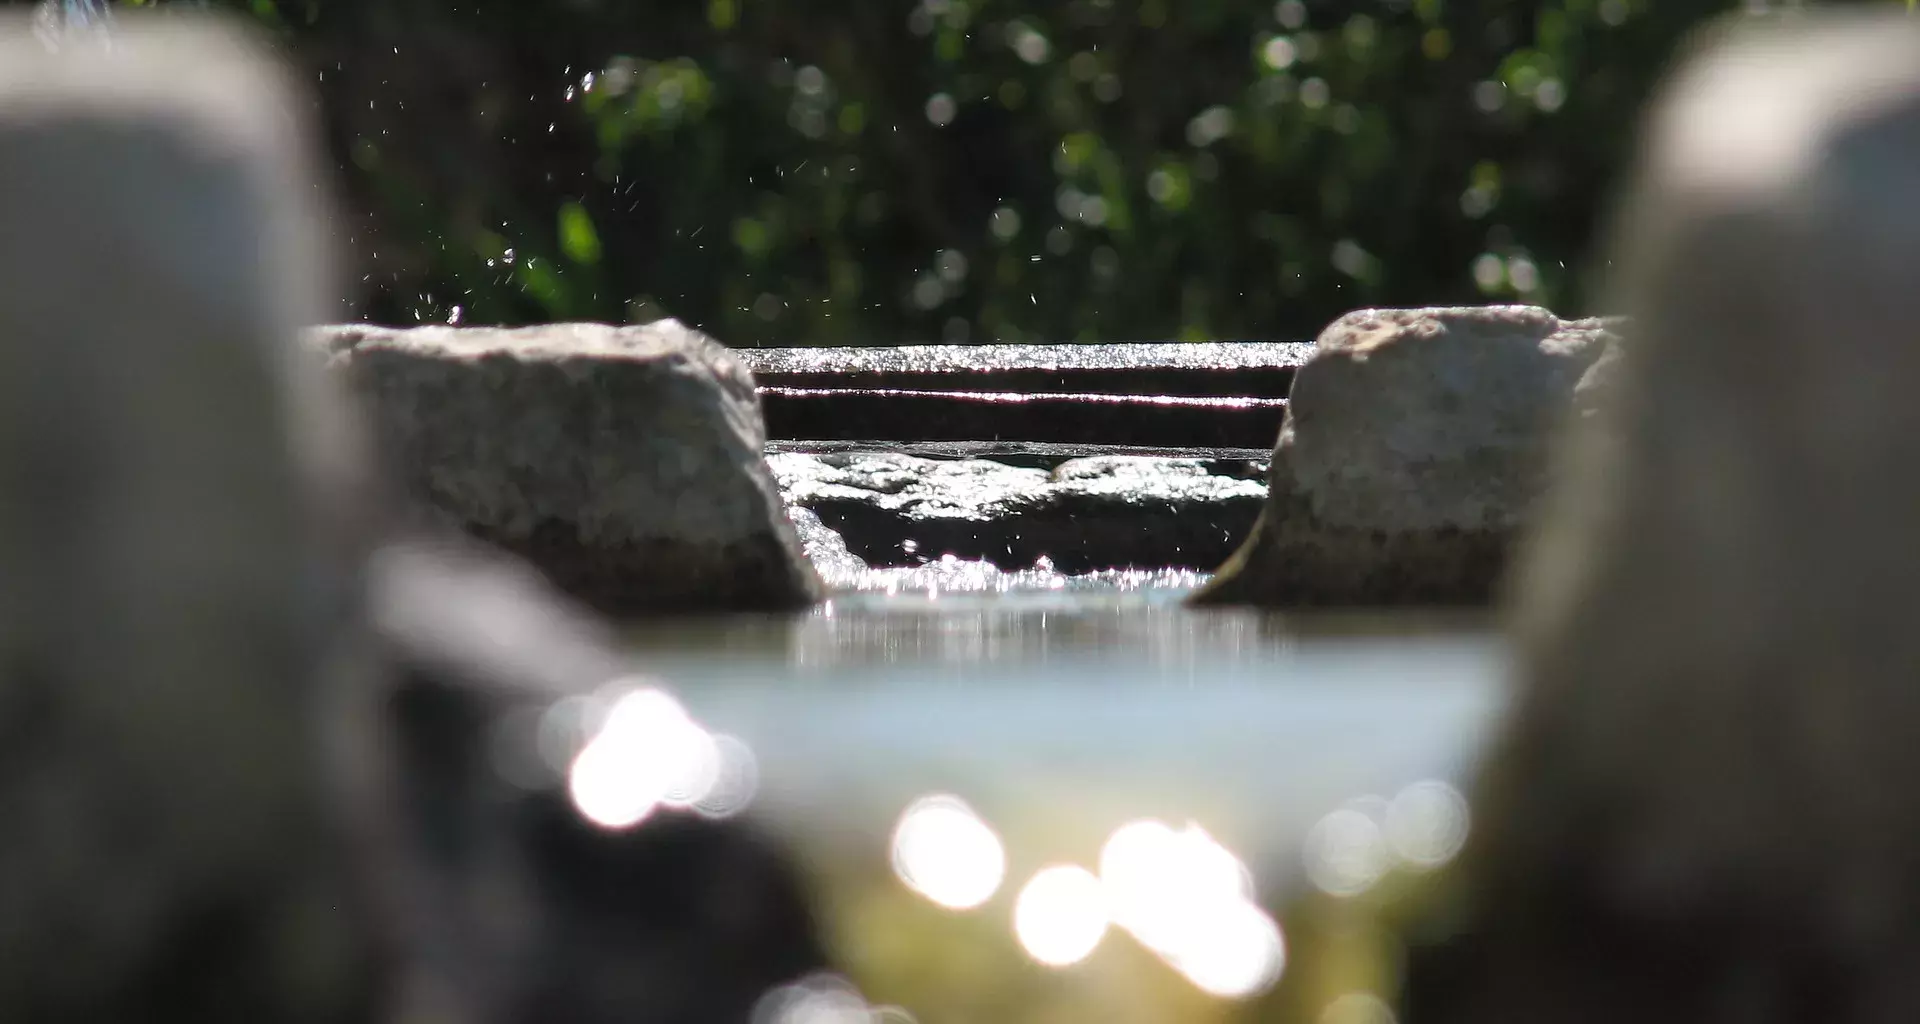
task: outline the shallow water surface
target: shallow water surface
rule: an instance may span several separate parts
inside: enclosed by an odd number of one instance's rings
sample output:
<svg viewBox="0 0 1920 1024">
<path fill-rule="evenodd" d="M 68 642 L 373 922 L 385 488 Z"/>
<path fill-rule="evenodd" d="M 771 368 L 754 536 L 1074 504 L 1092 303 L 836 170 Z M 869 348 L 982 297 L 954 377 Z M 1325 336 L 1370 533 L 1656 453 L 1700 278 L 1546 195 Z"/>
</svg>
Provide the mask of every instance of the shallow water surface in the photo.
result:
<svg viewBox="0 0 1920 1024">
<path fill-rule="evenodd" d="M 886 830 L 907 803 L 924 793 L 957 793 L 987 818 L 1003 820 L 1008 842 L 1031 841 L 1036 855 L 1093 842 L 1120 823 L 1142 815 L 1198 820 L 1281 880 L 1307 827 L 1351 797 L 1390 793 L 1420 779 L 1458 780 L 1501 705 L 1502 650 L 1479 619 L 1283 615 L 1184 608 L 1185 586 L 1072 586 L 956 593 L 905 589 L 844 594 L 804 615 L 652 625 L 631 631 L 633 644 L 701 719 L 746 741 L 759 759 L 759 813 L 798 831 L 840 837 Z"/>
<path fill-rule="evenodd" d="M 1472 823 L 1462 780 L 1503 704 L 1504 650 L 1482 617 L 1307 615 L 1188 609 L 1181 602 L 1205 578 L 1194 573 L 1125 571 L 1064 578 L 1044 564 L 1018 573 L 948 558 L 913 567 L 873 568 L 808 545 L 838 592 L 805 614 L 646 624 L 629 631 L 632 646 L 707 727 L 743 740 L 758 765 L 752 815 L 790 840 L 808 865 L 834 954 L 869 998 L 901 1004 L 919 1021 L 1298 1019 L 1392 957 L 1372 947 L 1328 960 L 1328 923 L 1357 910 L 1303 911 L 1317 900 L 1348 907 L 1400 867 L 1422 872 L 1450 858 Z"/>
</svg>

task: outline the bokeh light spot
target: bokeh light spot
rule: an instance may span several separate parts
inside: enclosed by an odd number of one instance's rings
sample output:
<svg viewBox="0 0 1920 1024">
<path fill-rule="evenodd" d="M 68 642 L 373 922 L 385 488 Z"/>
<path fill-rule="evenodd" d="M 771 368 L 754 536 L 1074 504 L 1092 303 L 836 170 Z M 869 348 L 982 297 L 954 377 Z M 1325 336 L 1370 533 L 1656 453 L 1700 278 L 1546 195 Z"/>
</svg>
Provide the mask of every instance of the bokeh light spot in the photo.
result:
<svg viewBox="0 0 1920 1024">
<path fill-rule="evenodd" d="M 985 903 L 998 889 L 1005 876 L 1006 856 L 999 836 L 966 803 L 953 796 L 941 794 L 923 797 L 913 802 L 902 815 L 892 837 L 893 868 L 904 883 L 936 904 L 955 910 L 969 909 Z"/>
<path fill-rule="evenodd" d="M 1238 858 L 1195 824 L 1178 831 L 1159 821 L 1145 820 L 1125 824 L 1110 836 L 1100 855 L 1100 877 L 1114 921 L 1207 993 L 1228 998 L 1246 997 L 1273 985 L 1285 966 L 1284 942 L 1278 924 L 1253 902 L 1252 876 Z"/>
<path fill-rule="evenodd" d="M 1350 992 L 1329 1002 L 1318 1018 L 1319 1024 L 1396 1024 L 1397 1018 L 1391 1008 L 1376 995 L 1366 992 Z"/>
<path fill-rule="evenodd" d="M 1399 792 L 1390 803 L 1384 816 L 1385 836 L 1395 855 L 1413 867 L 1428 868 L 1443 865 L 1457 855 L 1464 845 L 1470 830 L 1470 810 L 1468 801 L 1455 787 L 1443 781 L 1427 780 L 1411 784 Z"/>
<path fill-rule="evenodd" d="M 1379 824 L 1373 817 L 1355 807 L 1345 807 L 1326 815 L 1309 832 L 1306 843 L 1306 871 L 1313 884 L 1323 891 L 1336 896 L 1354 896 L 1371 888 L 1391 867 L 1391 857 Z"/>
<path fill-rule="evenodd" d="M 649 687 L 630 692 L 613 705 L 600 728 L 572 760 L 568 772 L 568 793 L 579 812 L 591 822 L 608 829 L 625 829 L 640 823 L 661 805 L 686 809 L 707 798 L 719 780 L 722 767 L 720 752 L 713 736 L 691 719 L 677 701 L 663 691 Z"/>
<path fill-rule="evenodd" d="M 1034 960 L 1047 966 L 1062 967 L 1078 963 L 1091 954 L 1103 938 L 1110 922 L 1101 881 L 1084 868 L 1072 865 L 1056 865 L 1039 871 L 1020 892 L 1014 910 L 1014 931 L 1022 946 Z"/>
<path fill-rule="evenodd" d="M 1240 998 L 1261 992 L 1276 981 L 1284 965 L 1284 943 L 1277 923 L 1257 906 L 1244 900 L 1212 906 L 1205 916 L 1205 927 L 1194 929 L 1186 946 L 1176 952 L 1170 961 L 1201 990 L 1225 998 Z"/>
</svg>

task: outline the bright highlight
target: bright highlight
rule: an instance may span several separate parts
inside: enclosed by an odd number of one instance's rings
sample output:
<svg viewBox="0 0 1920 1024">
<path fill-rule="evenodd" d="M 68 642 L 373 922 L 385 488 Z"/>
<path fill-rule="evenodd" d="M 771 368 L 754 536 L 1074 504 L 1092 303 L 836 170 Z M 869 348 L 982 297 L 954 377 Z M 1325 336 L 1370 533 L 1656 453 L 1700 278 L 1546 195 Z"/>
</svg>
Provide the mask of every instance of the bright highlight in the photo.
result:
<svg viewBox="0 0 1920 1024">
<path fill-rule="evenodd" d="M 914 801 L 902 815 L 892 839 L 892 862 L 896 873 L 905 884 L 938 905 L 957 910 L 969 909 L 985 903 L 1000 887 L 1006 871 L 1006 855 L 999 836 L 966 803 L 951 795 L 930 795 Z"/>
<path fill-rule="evenodd" d="M 736 785 L 736 791 L 727 796 L 733 811 L 745 805 L 737 790 L 736 769 L 723 754 L 740 755 L 736 746 L 723 747 L 714 737 L 692 720 L 675 699 L 657 688 L 643 688 L 625 695 L 612 707 L 599 731 L 574 757 L 568 769 L 568 790 L 575 807 L 585 818 L 606 829 L 627 829 L 639 824 L 658 808 L 689 809 L 708 801 L 724 778 Z"/>
<path fill-rule="evenodd" d="M 1040 870 L 1020 892 L 1014 909 L 1014 931 L 1023 948 L 1036 962 L 1053 967 L 1064 967 L 1084 960 L 1099 946 L 1110 923 L 1101 881 L 1084 868 L 1072 865 L 1058 865 Z"/>
</svg>

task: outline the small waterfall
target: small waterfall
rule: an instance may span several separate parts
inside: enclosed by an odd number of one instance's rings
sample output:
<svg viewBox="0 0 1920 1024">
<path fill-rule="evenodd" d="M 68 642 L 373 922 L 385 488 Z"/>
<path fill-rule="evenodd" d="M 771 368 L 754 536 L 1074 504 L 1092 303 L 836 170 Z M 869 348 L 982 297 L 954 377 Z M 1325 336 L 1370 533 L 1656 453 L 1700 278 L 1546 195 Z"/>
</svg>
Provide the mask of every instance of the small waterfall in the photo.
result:
<svg viewBox="0 0 1920 1024">
<path fill-rule="evenodd" d="M 1197 588 L 1208 580 L 1211 574 L 1184 569 L 1136 570 L 1104 570 L 1076 575 L 1061 574 L 1044 555 L 1032 567 L 1008 572 L 985 560 L 963 560 L 951 555 L 916 566 L 874 568 L 852 552 L 839 534 L 822 523 L 813 511 L 797 504 L 788 506 L 788 515 L 801 539 L 805 553 L 831 591 L 915 595 L 1013 593 L 1042 593 L 1052 591 L 1183 591 Z"/>
<path fill-rule="evenodd" d="M 813 510 L 797 505 L 787 507 L 788 516 L 800 538 L 806 556 L 829 587 L 835 590 L 852 589 L 863 575 L 873 571 L 865 561 L 852 553 L 839 533 L 824 525 Z"/>
<path fill-rule="evenodd" d="M 34 30 L 37 37 L 51 49 L 57 49 L 83 38 L 100 38 L 114 20 L 107 0 L 43 0 L 36 7 L 34 14 Z"/>
</svg>

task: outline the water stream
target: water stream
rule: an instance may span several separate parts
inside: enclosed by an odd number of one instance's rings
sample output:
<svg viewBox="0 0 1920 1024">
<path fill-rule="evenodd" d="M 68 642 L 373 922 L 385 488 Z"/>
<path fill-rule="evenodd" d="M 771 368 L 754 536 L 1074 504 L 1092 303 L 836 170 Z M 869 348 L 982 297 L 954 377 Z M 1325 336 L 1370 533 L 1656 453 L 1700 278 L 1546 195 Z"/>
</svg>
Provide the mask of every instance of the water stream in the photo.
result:
<svg viewBox="0 0 1920 1024">
<path fill-rule="evenodd" d="M 913 932 L 939 956 L 1059 958 L 1078 953 L 1070 938 L 1095 927 L 1065 904 L 1043 914 L 1032 901 L 1115 891 L 1103 865 L 1126 836 L 1158 836 L 1164 849 L 1193 848 L 1199 860 L 1245 865 L 1248 890 L 1273 908 L 1310 894 L 1356 895 L 1408 858 L 1444 861 L 1471 823 L 1461 781 L 1503 705 L 1504 647 L 1479 617 L 1298 615 L 1186 608 L 1181 602 L 1205 574 L 1162 570 L 1062 575 L 1043 562 L 1017 572 L 948 557 L 909 567 L 870 567 L 802 509 L 796 511 L 806 548 L 835 595 L 804 614 L 650 624 L 631 631 L 633 645 L 704 723 L 741 740 L 757 760 L 756 816 L 785 833 L 818 867 L 827 912 L 843 948 L 875 954 Z M 1205 955 L 1157 949 L 1138 921 L 1127 928 L 1197 989 L 1218 995 L 1263 988 L 1256 969 L 1290 923 L 1279 919 Z M 1168 868 L 1149 903 L 1192 883 L 1195 870 Z M 961 997 L 937 986 L 915 991 L 923 1011 Z M 866 982 L 889 983 L 897 966 L 867 970 Z M 1140 997 L 1165 1009 L 1179 1002 L 1164 994 Z M 1137 983 L 1109 976 L 1101 984 L 1125 991 Z M 911 901 L 951 915 L 927 919 Z"/>
</svg>

